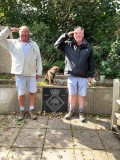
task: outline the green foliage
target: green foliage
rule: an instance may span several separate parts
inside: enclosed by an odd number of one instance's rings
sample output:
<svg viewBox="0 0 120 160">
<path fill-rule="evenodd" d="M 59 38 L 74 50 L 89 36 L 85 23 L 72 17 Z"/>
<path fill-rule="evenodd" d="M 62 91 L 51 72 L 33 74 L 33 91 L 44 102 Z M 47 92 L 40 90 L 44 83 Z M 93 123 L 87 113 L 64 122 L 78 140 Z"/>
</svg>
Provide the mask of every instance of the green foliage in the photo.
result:
<svg viewBox="0 0 120 160">
<path fill-rule="evenodd" d="M 120 41 L 118 37 L 115 42 L 111 45 L 111 50 L 107 58 L 107 61 L 103 60 L 101 62 L 101 66 L 100 70 L 101 74 L 105 75 L 110 78 L 120 78 Z"/>
<path fill-rule="evenodd" d="M 111 77 L 115 78 L 113 77 L 120 78 L 120 39 L 117 37 L 116 41 L 113 43 L 111 47 L 111 51 L 108 57 L 108 63 L 109 65 L 108 64 L 109 70 L 109 77 Z"/>
<path fill-rule="evenodd" d="M 95 46 L 93 46 L 93 50 L 95 62 L 95 66 L 97 71 L 99 75 L 103 74 L 106 75 L 105 70 L 106 65 L 107 61 L 106 61 L 108 57 L 111 47 L 111 43 L 108 41 L 102 41 L 99 45 Z"/>
<path fill-rule="evenodd" d="M 100 64 L 101 58 L 102 50 L 100 46 L 93 46 L 93 50 L 95 62 L 95 67 L 97 71 L 95 72 L 98 72 L 99 75 L 100 66 Z"/>
<path fill-rule="evenodd" d="M 42 22 L 38 23 L 34 22 L 31 26 L 30 29 L 32 32 L 32 37 L 31 35 L 32 39 L 33 39 L 37 42 L 40 47 L 41 54 L 42 56 L 44 72 L 45 72 L 53 66 L 55 62 L 60 61 L 58 60 L 64 58 L 64 57 L 63 53 L 59 52 L 55 49 L 54 44 L 55 40 L 54 39 L 54 31 L 53 33 L 50 29 L 50 27 L 46 26 L 46 24 Z M 61 67 L 60 62 L 59 63 L 59 67 Z M 62 61 L 61 62 L 62 64 Z"/>
<path fill-rule="evenodd" d="M 44 81 L 40 81 L 36 83 L 38 84 L 36 85 L 44 86 L 48 84 Z"/>
<path fill-rule="evenodd" d="M 24 119 L 22 120 L 16 120 L 16 125 L 21 126 L 25 124 L 27 124 L 28 121 Z"/>
<path fill-rule="evenodd" d="M 120 47 L 118 41 L 116 43 L 116 33 L 118 32 L 120 24 L 120 4 L 113 0 L 70 0 L 48 0 L 50 1 L 44 0 L 22 0 L 18 1 L 16 0 L 12 0 L 4 1 L 6 0 L 1 0 L 0 7 L 0 24 L 3 25 L 15 26 L 18 27 L 22 25 L 27 25 L 32 33 L 32 38 L 37 42 L 40 47 L 43 63 L 44 72 L 50 68 L 54 65 L 58 65 L 63 73 L 64 67 L 64 54 L 54 48 L 54 44 L 57 39 L 61 34 L 61 33 L 70 31 L 74 29 L 74 27 L 79 25 L 85 28 L 85 38 L 93 45 L 93 49 L 95 57 L 95 61 L 96 69 L 99 73 L 104 72 L 105 75 L 109 77 L 114 77 L 119 76 L 118 71 L 119 73 L 119 59 Z"/>
</svg>

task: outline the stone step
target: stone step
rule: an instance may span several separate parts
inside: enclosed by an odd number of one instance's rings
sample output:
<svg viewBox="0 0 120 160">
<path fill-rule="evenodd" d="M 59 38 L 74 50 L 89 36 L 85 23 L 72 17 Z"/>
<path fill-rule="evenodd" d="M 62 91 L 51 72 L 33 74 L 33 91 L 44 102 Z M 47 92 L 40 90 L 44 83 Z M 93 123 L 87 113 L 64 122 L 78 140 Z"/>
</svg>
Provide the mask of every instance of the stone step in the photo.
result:
<svg viewBox="0 0 120 160">
<path fill-rule="evenodd" d="M 115 113 L 115 115 L 117 119 L 117 125 L 120 126 L 120 113 Z"/>
<path fill-rule="evenodd" d="M 117 125 L 113 125 L 113 127 L 115 130 L 119 135 L 120 138 L 120 130 Z"/>
<path fill-rule="evenodd" d="M 120 113 L 115 113 L 116 118 L 119 119 L 120 119 Z"/>
<path fill-rule="evenodd" d="M 118 99 L 116 100 L 117 104 L 119 104 L 120 106 L 120 100 Z"/>
</svg>

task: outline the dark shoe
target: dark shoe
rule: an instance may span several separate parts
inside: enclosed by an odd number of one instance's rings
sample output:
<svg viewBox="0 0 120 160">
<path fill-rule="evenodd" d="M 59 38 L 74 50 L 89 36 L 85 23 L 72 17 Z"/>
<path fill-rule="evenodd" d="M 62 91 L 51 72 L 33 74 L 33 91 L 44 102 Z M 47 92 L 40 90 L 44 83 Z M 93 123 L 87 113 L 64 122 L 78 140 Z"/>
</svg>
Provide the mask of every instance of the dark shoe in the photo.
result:
<svg viewBox="0 0 120 160">
<path fill-rule="evenodd" d="M 25 115 L 25 111 L 23 110 L 21 110 L 19 111 L 18 120 L 23 120 L 23 119 Z"/>
<path fill-rule="evenodd" d="M 74 116 L 74 110 L 70 110 L 65 116 L 66 121 L 67 120 L 71 120 L 69 119 Z"/>
<path fill-rule="evenodd" d="M 81 113 L 83 112 L 79 113 L 79 116 L 80 122 L 85 122 L 85 118 L 83 113 Z"/>
<path fill-rule="evenodd" d="M 31 119 L 36 120 L 37 118 L 36 113 L 35 115 L 35 110 L 33 109 L 34 110 L 29 110 L 29 113 L 31 117 Z"/>
</svg>

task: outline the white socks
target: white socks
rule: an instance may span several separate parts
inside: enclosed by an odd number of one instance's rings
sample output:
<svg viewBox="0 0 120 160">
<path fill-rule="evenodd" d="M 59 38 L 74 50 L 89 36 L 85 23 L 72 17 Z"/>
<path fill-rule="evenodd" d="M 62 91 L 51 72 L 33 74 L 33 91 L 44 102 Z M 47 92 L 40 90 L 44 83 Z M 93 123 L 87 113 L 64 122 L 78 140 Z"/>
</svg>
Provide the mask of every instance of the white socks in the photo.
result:
<svg viewBox="0 0 120 160">
<path fill-rule="evenodd" d="M 24 110 L 24 106 L 20 106 L 20 110 L 23 111 Z"/>
<path fill-rule="evenodd" d="M 24 106 L 20 106 L 20 110 L 24 111 L 22 110 L 24 110 Z M 30 106 L 29 110 L 33 110 L 34 108 L 34 106 Z"/>
<path fill-rule="evenodd" d="M 70 106 L 70 110 L 75 110 L 75 107 L 74 106 Z"/>
<path fill-rule="evenodd" d="M 33 110 L 34 108 L 34 106 L 30 106 L 29 110 Z"/>
<path fill-rule="evenodd" d="M 82 113 L 83 111 L 83 107 L 79 106 L 79 112 Z"/>
</svg>

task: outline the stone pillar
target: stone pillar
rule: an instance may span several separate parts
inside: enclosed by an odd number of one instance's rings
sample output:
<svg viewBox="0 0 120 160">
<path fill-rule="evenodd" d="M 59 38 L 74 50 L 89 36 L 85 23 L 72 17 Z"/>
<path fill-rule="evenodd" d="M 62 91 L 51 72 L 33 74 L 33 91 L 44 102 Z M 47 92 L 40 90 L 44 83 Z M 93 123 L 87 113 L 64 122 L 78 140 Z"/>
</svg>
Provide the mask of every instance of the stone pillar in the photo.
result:
<svg viewBox="0 0 120 160">
<path fill-rule="evenodd" d="M 3 47 L 0 45 L 0 73 L 10 73 L 11 69 L 11 55 L 10 55 L 8 50 L 7 50 Z M 7 26 L 0 26 L 0 31 L 6 27 Z M 11 35 L 7 38 L 13 38 L 13 36 Z"/>
</svg>

